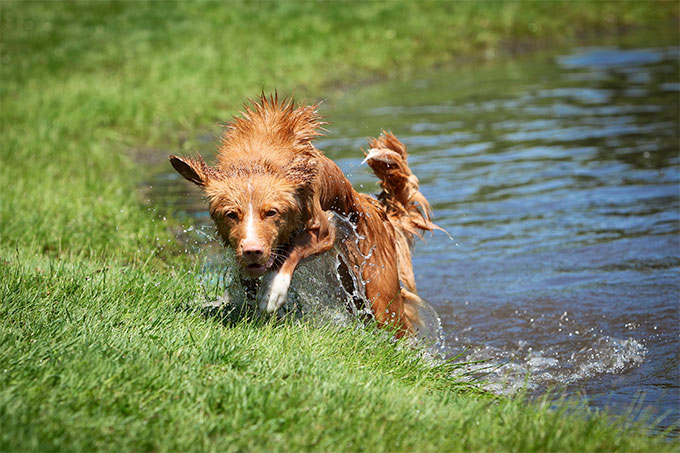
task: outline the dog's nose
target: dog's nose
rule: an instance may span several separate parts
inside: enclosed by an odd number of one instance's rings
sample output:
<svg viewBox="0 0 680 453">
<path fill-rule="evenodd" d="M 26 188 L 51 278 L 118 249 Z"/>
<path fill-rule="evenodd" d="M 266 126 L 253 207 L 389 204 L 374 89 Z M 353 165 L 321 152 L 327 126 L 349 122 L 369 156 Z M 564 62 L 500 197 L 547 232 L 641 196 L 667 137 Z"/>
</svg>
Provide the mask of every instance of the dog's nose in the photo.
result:
<svg viewBox="0 0 680 453">
<path fill-rule="evenodd" d="M 252 242 L 242 244 L 242 250 L 243 256 L 247 259 L 255 261 L 261 257 L 264 253 L 263 246 L 260 244 Z"/>
</svg>

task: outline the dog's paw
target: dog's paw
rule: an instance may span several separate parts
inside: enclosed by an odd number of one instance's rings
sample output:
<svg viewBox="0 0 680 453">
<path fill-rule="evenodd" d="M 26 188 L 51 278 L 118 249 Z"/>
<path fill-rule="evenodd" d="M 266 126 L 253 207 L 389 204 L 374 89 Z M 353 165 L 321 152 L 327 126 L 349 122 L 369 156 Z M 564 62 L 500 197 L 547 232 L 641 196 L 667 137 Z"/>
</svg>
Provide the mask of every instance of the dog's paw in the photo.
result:
<svg viewBox="0 0 680 453">
<path fill-rule="evenodd" d="M 258 305 L 260 310 L 267 313 L 274 313 L 285 303 L 292 277 L 289 273 L 271 272 L 264 276 L 260 290 L 258 293 Z"/>
</svg>

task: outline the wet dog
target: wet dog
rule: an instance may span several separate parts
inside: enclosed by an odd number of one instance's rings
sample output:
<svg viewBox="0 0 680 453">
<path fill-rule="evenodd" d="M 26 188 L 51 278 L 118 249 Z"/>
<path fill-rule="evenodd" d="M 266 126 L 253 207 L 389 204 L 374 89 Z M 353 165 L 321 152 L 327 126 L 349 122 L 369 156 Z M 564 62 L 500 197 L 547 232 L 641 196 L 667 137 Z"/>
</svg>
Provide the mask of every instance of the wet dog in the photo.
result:
<svg viewBox="0 0 680 453">
<path fill-rule="evenodd" d="M 418 180 L 408 167 L 406 147 L 391 134 L 386 133 L 368 143 L 370 148 L 364 159 L 379 179 L 383 190 L 377 198 L 356 192 L 337 165 L 314 146 L 313 140 L 322 134 L 324 123 L 316 110 L 318 105 L 298 106 L 292 100 L 263 95 L 245 105 L 242 114 L 226 127 L 218 151 L 218 161 L 215 166 L 207 165 L 201 157 L 189 158 L 170 156 L 171 165 L 186 179 L 200 186 L 208 199 L 210 215 L 224 244 L 233 249 L 242 275 L 248 278 L 263 278 L 257 297 L 259 310 L 275 313 L 285 302 L 294 271 L 302 259 L 331 250 L 337 233 L 327 214 L 332 211 L 350 219 L 363 239 L 359 245 L 361 252 L 347 268 L 359 269 L 374 316 L 381 326 L 390 325 L 396 328 L 397 336 L 414 333 L 421 323 L 418 311 L 422 301 L 417 295 L 411 260 L 414 236 L 438 228 L 431 220 L 430 206 L 419 190 Z"/>
</svg>

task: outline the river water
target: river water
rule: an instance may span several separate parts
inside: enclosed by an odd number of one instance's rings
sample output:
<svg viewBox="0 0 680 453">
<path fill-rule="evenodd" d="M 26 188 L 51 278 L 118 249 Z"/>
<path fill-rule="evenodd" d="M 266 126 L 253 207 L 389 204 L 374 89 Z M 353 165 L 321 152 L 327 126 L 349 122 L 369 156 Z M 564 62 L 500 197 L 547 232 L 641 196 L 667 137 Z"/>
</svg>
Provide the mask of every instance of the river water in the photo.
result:
<svg viewBox="0 0 680 453">
<path fill-rule="evenodd" d="M 343 169 L 359 191 L 378 192 L 374 177 L 361 162 L 367 138 L 384 128 L 392 131 L 409 147 L 410 164 L 434 210 L 436 222 L 450 233 L 453 240 L 440 232 L 417 243 L 414 264 L 419 293 L 433 305 L 440 316 L 448 354 L 464 351 L 464 360 L 484 360 L 488 388 L 504 394 L 523 388 L 537 394 L 548 388 L 559 388 L 595 407 L 622 414 L 635 401 L 656 417 L 665 414 L 661 427 L 680 421 L 680 143 L 679 48 L 665 47 L 585 47 L 568 50 L 556 56 L 535 56 L 524 60 L 429 73 L 408 81 L 387 82 L 354 90 L 325 103 L 322 110 L 329 121 L 329 134 L 316 144 Z M 193 216 L 199 228 L 210 222 L 194 191 L 188 198 L 169 166 L 154 182 L 156 196 Z M 209 155 L 215 144 L 211 136 L 201 152 Z"/>
</svg>

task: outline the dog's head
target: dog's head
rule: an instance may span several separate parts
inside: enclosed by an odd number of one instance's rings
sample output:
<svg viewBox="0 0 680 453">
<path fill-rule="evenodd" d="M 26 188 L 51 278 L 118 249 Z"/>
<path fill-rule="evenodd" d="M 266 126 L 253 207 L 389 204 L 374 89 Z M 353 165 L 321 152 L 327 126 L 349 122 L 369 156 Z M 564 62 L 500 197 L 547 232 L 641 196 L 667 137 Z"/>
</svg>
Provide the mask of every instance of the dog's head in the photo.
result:
<svg viewBox="0 0 680 453">
<path fill-rule="evenodd" d="M 287 247 L 296 234 L 304 230 L 310 220 L 311 184 L 315 175 L 314 166 L 300 164 L 294 161 L 282 169 L 267 163 L 242 161 L 239 165 L 226 170 L 217 169 L 208 165 L 199 157 L 194 159 L 170 156 L 171 165 L 186 179 L 200 186 L 208 198 L 210 214 L 217 228 L 218 235 L 226 245 L 232 248 L 245 276 L 254 278 L 260 276 L 285 258 Z"/>
<path fill-rule="evenodd" d="M 285 258 L 286 248 L 294 237 L 312 223 L 314 208 L 313 182 L 316 177 L 317 159 L 320 155 L 311 141 L 320 134 L 321 126 L 325 124 L 317 114 L 317 106 L 296 106 L 290 98 L 279 100 L 277 95 L 267 98 L 263 93 L 260 98 L 245 106 L 242 114 L 226 127 L 218 153 L 218 167 L 208 166 L 200 157 L 193 159 L 169 156 L 173 167 L 184 177 L 202 188 L 210 203 L 210 214 L 225 245 L 232 247 L 246 276 L 258 277 Z"/>
</svg>

